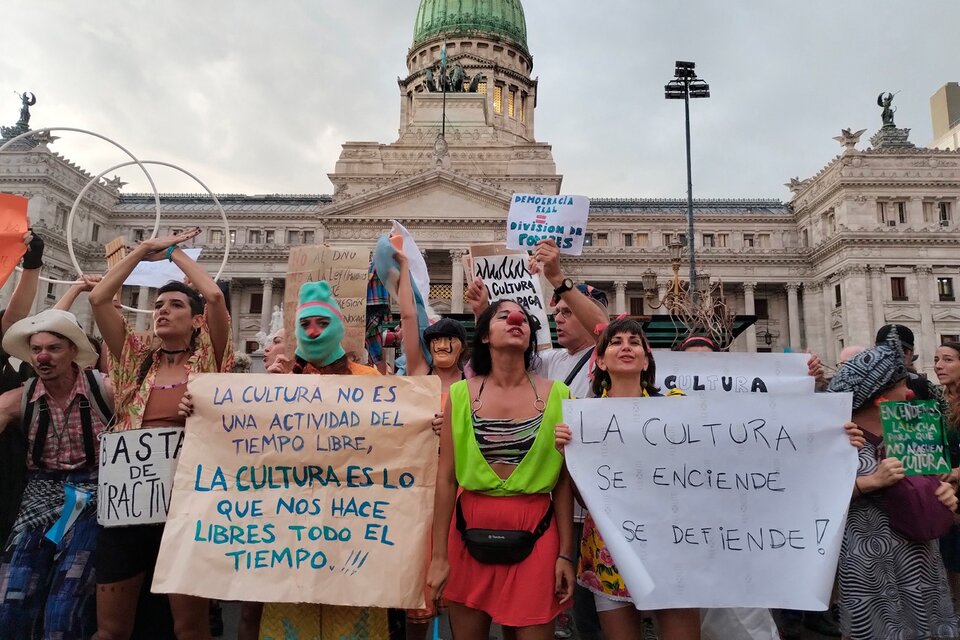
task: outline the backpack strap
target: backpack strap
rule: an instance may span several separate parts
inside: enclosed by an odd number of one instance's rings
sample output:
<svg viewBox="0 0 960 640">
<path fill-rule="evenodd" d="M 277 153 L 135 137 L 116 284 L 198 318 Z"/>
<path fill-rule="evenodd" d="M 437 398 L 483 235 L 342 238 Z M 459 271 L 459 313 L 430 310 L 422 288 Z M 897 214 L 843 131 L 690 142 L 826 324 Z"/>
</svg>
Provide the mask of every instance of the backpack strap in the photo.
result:
<svg viewBox="0 0 960 640">
<path fill-rule="evenodd" d="M 93 370 L 85 370 L 84 372 L 94 405 L 104 425 L 108 426 L 112 424 L 115 416 L 112 408 L 106 399 L 104 378 L 101 372 Z"/>
<path fill-rule="evenodd" d="M 96 462 L 94 444 L 94 436 L 92 423 L 91 406 L 89 402 L 86 398 L 82 397 L 79 400 L 79 408 L 83 442 L 86 464 L 88 468 L 96 468 Z"/>
<path fill-rule="evenodd" d="M 38 425 L 34 441 L 32 452 L 32 459 L 35 465 L 39 469 L 44 469 L 44 464 L 42 459 L 51 421 L 49 408 L 44 395 L 35 403 L 38 410 Z M 26 424 L 29 429 L 29 423 Z"/>
<path fill-rule="evenodd" d="M 21 401 L 21 411 L 20 411 L 22 426 L 25 432 L 29 431 L 35 408 L 34 403 L 30 401 L 38 383 L 38 378 L 33 378 L 24 385 Z"/>
<path fill-rule="evenodd" d="M 569 387 L 573 380 L 582 369 L 593 354 L 595 350 L 595 347 L 591 347 L 581 358 L 567 376 L 564 381 L 564 384 Z"/>
</svg>

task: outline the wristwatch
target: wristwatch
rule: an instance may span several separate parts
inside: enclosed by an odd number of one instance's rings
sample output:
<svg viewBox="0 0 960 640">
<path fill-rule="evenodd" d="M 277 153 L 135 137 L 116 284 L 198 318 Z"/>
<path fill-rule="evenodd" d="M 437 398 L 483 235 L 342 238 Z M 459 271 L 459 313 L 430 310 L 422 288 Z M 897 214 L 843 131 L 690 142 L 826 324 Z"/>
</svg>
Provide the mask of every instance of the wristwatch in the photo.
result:
<svg viewBox="0 0 960 640">
<path fill-rule="evenodd" d="M 560 286 L 559 286 L 554 289 L 554 296 L 558 298 L 563 294 L 573 289 L 575 285 L 572 279 L 568 278 L 564 278 Z"/>
</svg>

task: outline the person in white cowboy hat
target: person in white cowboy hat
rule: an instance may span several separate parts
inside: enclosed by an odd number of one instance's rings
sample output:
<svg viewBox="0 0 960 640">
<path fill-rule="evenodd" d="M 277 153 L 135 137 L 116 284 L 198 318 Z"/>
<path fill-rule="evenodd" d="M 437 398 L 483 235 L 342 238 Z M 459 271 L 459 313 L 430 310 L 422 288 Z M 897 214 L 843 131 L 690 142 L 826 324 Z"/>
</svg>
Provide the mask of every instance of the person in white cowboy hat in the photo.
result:
<svg viewBox="0 0 960 640">
<path fill-rule="evenodd" d="M 97 355 L 73 313 L 54 309 L 18 321 L 5 332 L 2 343 L 5 352 L 32 365 L 38 375 L 22 387 L 0 395 L 0 432 L 18 420 L 27 438 L 27 483 L 14 526 L 0 555 L 0 636 L 7 638 L 87 638 L 96 631 L 95 586 L 92 557 L 96 544 L 96 501 L 99 446 L 96 438 L 112 421 L 113 394 L 99 372 L 87 369 L 97 363 Z"/>
</svg>

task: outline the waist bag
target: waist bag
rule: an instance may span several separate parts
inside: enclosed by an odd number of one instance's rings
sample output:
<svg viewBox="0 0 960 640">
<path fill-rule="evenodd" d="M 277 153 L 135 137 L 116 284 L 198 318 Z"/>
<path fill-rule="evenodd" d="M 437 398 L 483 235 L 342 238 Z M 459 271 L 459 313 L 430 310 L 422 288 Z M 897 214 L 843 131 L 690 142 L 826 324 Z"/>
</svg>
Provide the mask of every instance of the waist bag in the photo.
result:
<svg viewBox="0 0 960 640">
<path fill-rule="evenodd" d="M 554 512 L 552 500 L 546 513 L 533 531 L 467 528 L 459 497 L 456 503 L 456 524 L 467 550 L 474 559 L 483 564 L 501 564 L 506 565 L 520 563 L 532 553 L 536 543 L 549 528 Z"/>
</svg>

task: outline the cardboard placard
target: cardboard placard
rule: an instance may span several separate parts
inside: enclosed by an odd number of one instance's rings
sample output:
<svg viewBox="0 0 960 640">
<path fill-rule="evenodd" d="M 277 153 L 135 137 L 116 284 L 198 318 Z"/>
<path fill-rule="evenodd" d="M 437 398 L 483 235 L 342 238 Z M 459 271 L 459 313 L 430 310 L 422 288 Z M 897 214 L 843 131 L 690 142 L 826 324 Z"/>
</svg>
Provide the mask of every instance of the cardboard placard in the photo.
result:
<svg viewBox="0 0 960 640">
<path fill-rule="evenodd" d="M 564 418 L 573 431 L 573 441 L 566 448 L 566 464 L 638 609 L 749 607 L 824 610 L 829 606 L 858 458 L 842 426 L 851 417 L 851 394 L 712 394 L 687 397 L 613 398 L 564 401 Z M 580 579 L 599 588 L 606 575 L 591 571 Z"/>
<path fill-rule="evenodd" d="M 883 438 L 887 456 L 895 457 L 902 462 L 906 475 L 936 475 L 950 472 L 951 468 L 941 412 L 937 400 L 916 400 L 901 402 L 880 402 L 880 414 L 884 437 Z"/>
<path fill-rule="evenodd" d="M 196 410 L 190 418 L 153 584 L 154 592 L 188 594 L 216 599 L 268 602 L 307 602 L 358 607 L 421 608 L 424 604 L 423 593 L 437 469 L 437 440 L 430 423 L 440 407 L 440 385 L 437 376 L 410 377 L 240 374 L 203 374 L 192 376 L 188 384 Z"/>
<path fill-rule="evenodd" d="M 114 527 L 160 523 L 165 522 L 172 494 L 174 476 L 184 440 L 184 427 L 162 427 L 104 433 L 100 438 L 100 466 L 98 478 L 98 523 L 104 527 Z"/>
<path fill-rule="evenodd" d="M 283 305 L 286 351 L 292 362 L 296 347 L 295 321 L 300 288 L 304 283 L 325 280 L 330 284 L 333 294 L 339 305 L 345 320 L 346 330 L 341 345 L 347 353 L 360 353 L 365 345 L 367 285 L 369 276 L 370 248 L 363 247 L 315 245 L 290 248 Z"/>
<path fill-rule="evenodd" d="M 590 205 L 590 199 L 584 196 L 549 196 L 533 194 L 513 194 L 507 220 L 507 248 L 530 250 L 541 240 L 555 240 L 561 254 L 578 256 L 582 253 L 584 237 Z"/>
<path fill-rule="evenodd" d="M 490 302 L 506 299 L 516 302 L 539 320 L 541 327 L 537 334 L 537 344 L 539 349 L 550 348 L 552 344 L 549 322 L 540 277 L 531 273 L 528 266 L 529 256 L 528 252 L 506 249 L 502 244 L 485 244 L 470 246 L 472 278 L 480 277 L 486 285 Z"/>
</svg>

